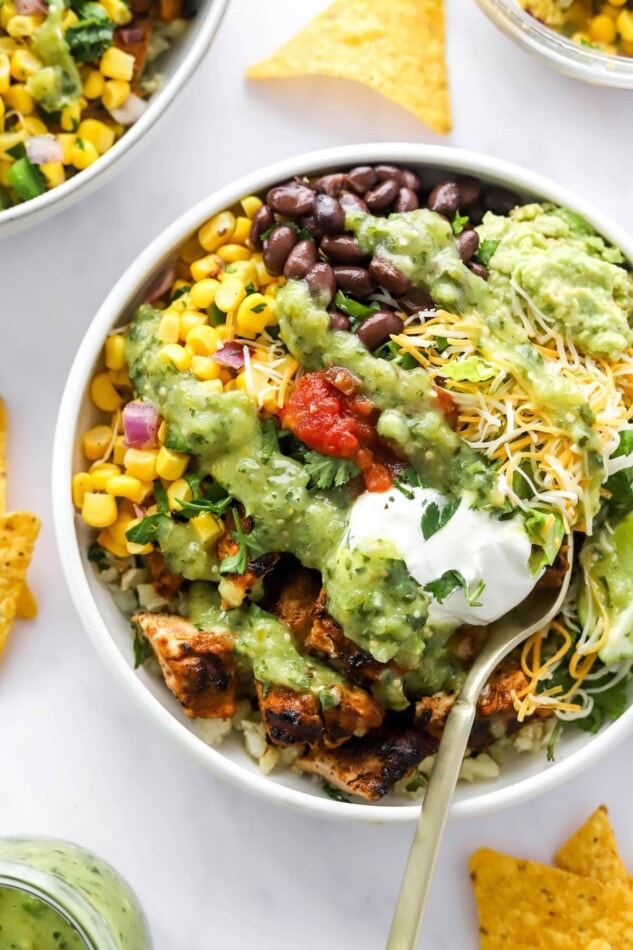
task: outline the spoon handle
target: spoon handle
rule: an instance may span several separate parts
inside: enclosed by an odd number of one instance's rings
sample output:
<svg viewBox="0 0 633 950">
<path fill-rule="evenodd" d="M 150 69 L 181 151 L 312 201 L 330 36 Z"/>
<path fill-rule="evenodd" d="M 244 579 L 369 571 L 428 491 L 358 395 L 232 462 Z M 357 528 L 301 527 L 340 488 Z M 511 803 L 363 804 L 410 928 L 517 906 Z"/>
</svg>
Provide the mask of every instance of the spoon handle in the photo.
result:
<svg viewBox="0 0 633 950">
<path fill-rule="evenodd" d="M 455 703 L 448 716 L 441 743 L 435 760 L 411 847 L 387 943 L 386 950 L 412 950 L 416 947 L 433 874 L 448 813 L 475 715 L 475 701 L 468 701 L 462 695 Z"/>
</svg>

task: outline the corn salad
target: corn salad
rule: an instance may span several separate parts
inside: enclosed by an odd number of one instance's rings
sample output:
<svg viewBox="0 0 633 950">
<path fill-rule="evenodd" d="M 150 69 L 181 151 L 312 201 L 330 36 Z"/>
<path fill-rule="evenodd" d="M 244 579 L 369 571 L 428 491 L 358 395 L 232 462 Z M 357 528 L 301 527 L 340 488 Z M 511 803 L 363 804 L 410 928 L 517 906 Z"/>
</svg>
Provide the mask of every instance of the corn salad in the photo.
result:
<svg viewBox="0 0 633 950">
<path fill-rule="evenodd" d="M 143 113 L 152 84 L 147 78 L 146 63 L 163 51 L 184 26 L 183 0 L 52 0 L 48 5 L 42 0 L 0 0 L 0 210 L 31 199 L 58 185 L 95 163 Z"/>
<path fill-rule="evenodd" d="M 519 0 L 522 6 L 537 19 L 583 46 L 593 47 L 614 55 L 633 56 L 633 0 L 611 0 L 601 3 L 594 0 L 536 0 Z"/>
</svg>

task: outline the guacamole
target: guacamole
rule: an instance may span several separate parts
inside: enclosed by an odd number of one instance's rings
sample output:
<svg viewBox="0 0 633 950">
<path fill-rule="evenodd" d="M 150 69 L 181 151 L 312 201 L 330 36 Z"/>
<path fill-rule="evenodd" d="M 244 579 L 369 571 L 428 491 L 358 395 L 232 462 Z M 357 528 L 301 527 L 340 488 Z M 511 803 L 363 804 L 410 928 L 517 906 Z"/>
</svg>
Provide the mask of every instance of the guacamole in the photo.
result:
<svg viewBox="0 0 633 950">
<path fill-rule="evenodd" d="M 40 950 L 85 950 L 86 944 L 75 928 L 49 904 L 26 892 L 12 887 L 0 887 L 0 945 L 7 950 L 20 950 L 24 947 L 36 947 Z"/>
</svg>

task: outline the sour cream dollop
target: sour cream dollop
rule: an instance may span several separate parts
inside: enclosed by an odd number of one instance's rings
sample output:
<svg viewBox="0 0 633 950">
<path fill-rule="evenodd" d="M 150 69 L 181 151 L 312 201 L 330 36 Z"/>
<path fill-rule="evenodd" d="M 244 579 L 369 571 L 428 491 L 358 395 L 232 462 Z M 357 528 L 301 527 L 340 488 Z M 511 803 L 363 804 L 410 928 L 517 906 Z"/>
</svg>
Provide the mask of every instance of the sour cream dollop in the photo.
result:
<svg viewBox="0 0 633 950">
<path fill-rule="evenodd" d="M 520 516 L 501 521 L 485 511 L 471 509 L 464 499 L 446 524 L 425 540 L 420 523 L 424 510 L 432 503 L 442 510 L 449 500 L 439 492 L 424 488 L 410 488 L 411 498 L 393 488 L 385 492 L 365 492 L 353 503 L 345 546 L 366 550 L 384 547 L 388 551 L 395 551 L 405 563 L 409 573 L 423 587 L 451 570 L 458 571 L 467 583 L 470 591 L 474 591 L 482 581 L 485 585 L 477 601 L 481 606 L 471 606 L 462 589 L 456 589 L 440 603 L 432 597 L 429 608 L 429 624 L 485 625 L 501 617 L 524 599 L 534 587 L 538 577 L 533 576 L 528 563 L 532 548 Z"/>
</svg>

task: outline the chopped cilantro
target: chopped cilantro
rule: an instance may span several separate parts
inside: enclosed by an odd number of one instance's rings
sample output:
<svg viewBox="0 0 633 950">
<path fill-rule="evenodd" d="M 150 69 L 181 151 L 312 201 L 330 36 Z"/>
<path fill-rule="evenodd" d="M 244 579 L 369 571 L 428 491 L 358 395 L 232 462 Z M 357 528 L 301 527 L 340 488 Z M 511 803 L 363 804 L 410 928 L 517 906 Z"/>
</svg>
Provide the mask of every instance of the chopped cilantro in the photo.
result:
<svg viewBox="0 0 633 950">
<path fill-rule="evenodd" d="M 438 336 L 435 340 L 435 348 L 438 353 L 442 353 L 448 346 L 448 341 L 446 338 Z"/>
<path fill-rule="evenodd" d="M 428 778 L 420 773 L 416 773 L 412 778 L 405 786 L 405 791 L 409 793 L 414 793 L 428 785 Z"/>
<path fill-rule="evenodd" d="M 373 302 L 369 305 L 363 304 L 345 295 L 342 291 L 338 290 L 335 297 L 334 302 L 335 307 L 353 320 L 361 320 L 378 311 L 381 307 L 377 302 Z"/>
<path fill-rule="evenodd" d="M 202 482 L 208 475 L 204 472 L 185 472 L 184 476 L 183 476 L 191 491 L 193 499 L 199 498 L 200 493 L 200 486 Z"/>
<path fill-rule="evenodd" d="M 310 488 L 327 489 L 334 487 L 341 487 L 355 477 L 360 474 L 360 469 L 353 461 L 323 455 L 311 449 L 304 454 L 304 465 L 310 477 Z"/>
<path fill-rule="evenodd" d="M 412 466 L 408 466 L 399 473 L 395 479 L 394 486 L 396 488 L 409 499 L 413 499 L 414 495 L 412 487 L 427 487 L 419 474 Z"/>
<path fill-rule="evenodd" d="M 443 573 L 440 577 L 426 584 L 423 588 L 424 591 L 430 593 L 441 605 L 455 590 L 462 589 L 466 598 L 470 606 L 475 607 L 482 606 L 478 599 L 485 587 L 485 583 L 481 579 L 472 592 L 468 583 L 460 572 L 456 570 L 450 569 Z"/>
<path fill-rule="evenodd" d="M 113 45 L 113 34 L 116 27 L 115 23 L 107 18 L 95 17 L 88 19 L 83 19 L 67 29 L 63 35 L 69 47 L 72 56 L 76 63 L 86 63 L 100 58 L 107 49 Z M 100 7 L 100 4 L 90 4 L 91 7 Z"/>
<path fill-rule="evenodd" d="M 132 629 L 134 633 L 133 647 L 134 653 L 134 668 L 136 669 L 147 661 L 153 654 L 153 650 L 151 645 L 147 638 L 141 633 L 137 623 L 132 623 Z"/>
<path fill-rule="evenodd" d="M 191 447 L 183 435 L 176 430 L 170 427 L 164 443 L 165 447 L 175 452 L 187 453 L 191 453 Z"/>
<path fill-rule="evenodd" d="M 474 260 L 478 263 L 487 268 L 489 267 L 491 259 L 495 253 L 500 243 L 499 239 L 486 238 L 480 244 L 474 256 Z"/>
<path fill-rule="evenodd" d="M 276 424 L 273 419 L 266 419 L 261 422 L 262 442 L 262 453 L 265 458 L 270 458 L 274 455 L 279 452 L 279 444 Z"/>
<path fill-rule="evenodd" d="M 174 291 L 171 296 L 170 300 L 173 302 L 189 292 L 191 289 L 191 285 L 183 285 Z"/>
<path fill-rule="evenodd" d="M 207 313 L 210 325 L 215 327 L 226 323 L 226 314 L 218 308 L 214 301 L 207 309 Z"/>
<path fill-rule="evenodd" d="M 450 520 L 456 512 L 460 505 L 461 500 L 456 498 L 448 502 L 441 508 L 434 502 L 431 502 L 425 506 L 421 519 L 421 528 L 424 539 L 427 540 L 444 527 Z"/>
<path fill-rule="evenodd" d="M 137 524 L 130 528 L 126 532 L 126 537 L 128 541 L 142 545 L 159 541 L 165 530 L 169 525 L 171 520 L 168 515 L 160 513 L 155 513 L 144 518 Z"/>
<path fill-rule="evenodd" d="M 332 799 L 336 801 L 341 802 L 350 803 L 349 799 L 339 790 L 328 783 L 324 782 L 322 787 L 324 792 Z"/>
<path fill-rule="evenodd" d="M 265 553 L 265 549 L 250 535 L 245 533 L 242 527 L 237 509 L 233 507 L 232 512 L 235 525 L 235 529 L 233 535 L 239 545 L 239 549 L 237 553 L 223 558 L 219 566 L 220 574 L 231 573 L 243 574 L 246 570 L 248 565 L 248 554 L 249 550 L 255 557 Z"/>
<path fill-rule="evenodd" d="M 562 723 L 560 719 L 557 719 L 550 735 L 547 745 L 547 761 L 554 761 L 555 759 L 554 750 L 562 730 Z"/>
<path fill-rule="evenodd" d="M 155 479 L 154 484 L 153 491 L 159 513 L 164 514 L 168 514 L 169 510 L 169 505 L 167 493 L 160 479 Z"/>
<path fill-rule="evenodd" d="M 97 569 L 100 571 L 106 570 L 108 566 L 107 555 L 106 551 L 102 546 L 95 542 L 89 548 L 87 554 L 88 560 L 96 565 Z"/>
<path fill-rule="evenodd" d="M 460 215 L 459 210 L 455 214 L 451 224 L 453 231 L 456 236 L 460 235 L 464 230 L 469 221 L 469 216 Z"/>
</svg>

